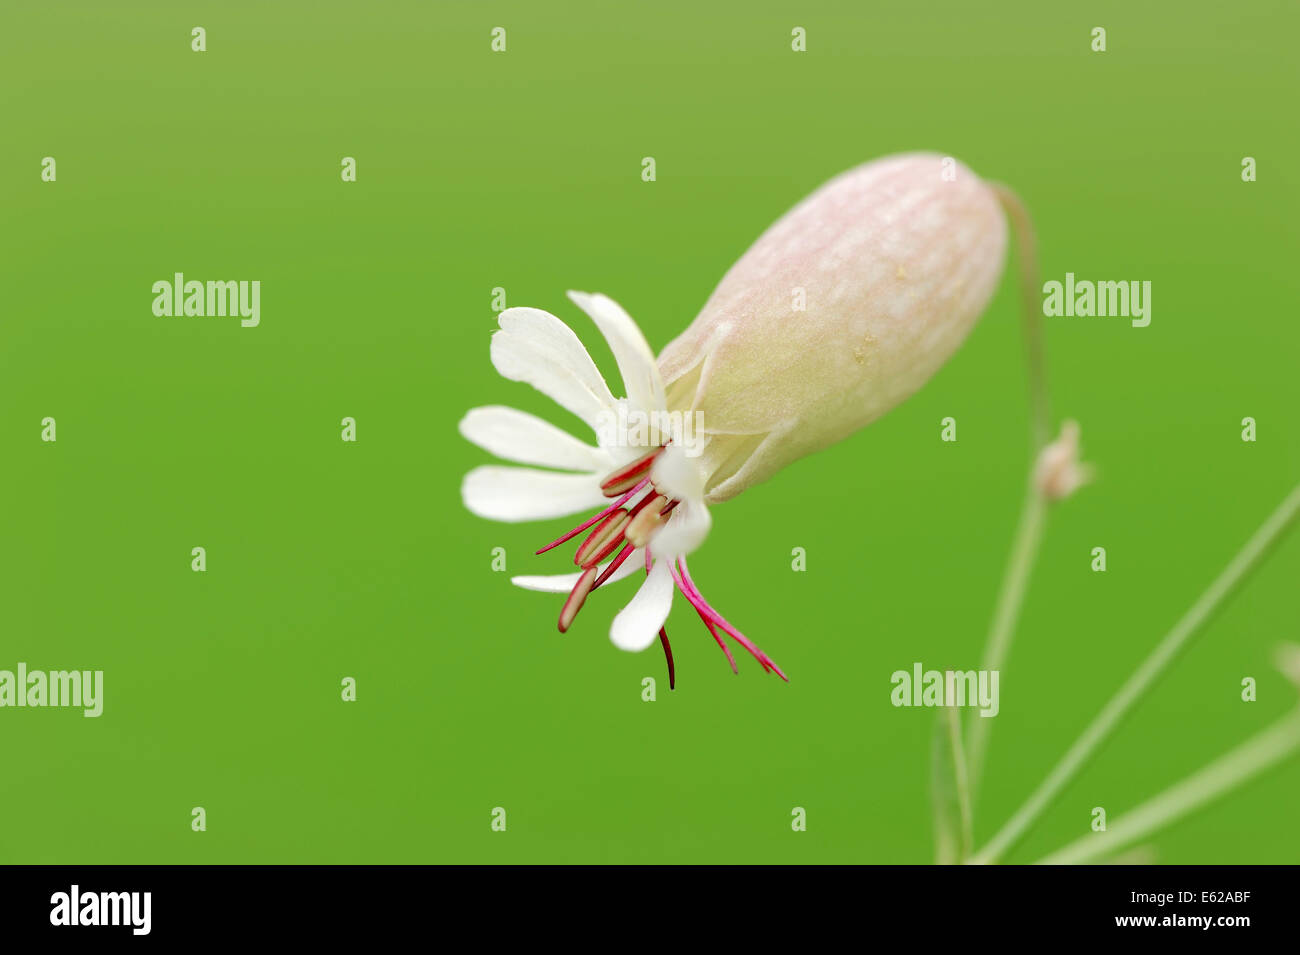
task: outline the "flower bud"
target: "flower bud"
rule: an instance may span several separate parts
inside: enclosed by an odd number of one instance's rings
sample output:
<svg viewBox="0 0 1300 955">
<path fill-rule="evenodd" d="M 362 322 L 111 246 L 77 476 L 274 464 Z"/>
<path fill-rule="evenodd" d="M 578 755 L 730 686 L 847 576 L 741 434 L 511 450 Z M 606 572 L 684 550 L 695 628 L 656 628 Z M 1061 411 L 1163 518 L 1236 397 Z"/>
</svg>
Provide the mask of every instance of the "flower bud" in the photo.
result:
<svg viewBox="0 0 1300 955">
<path fill-rule="evenodd" d="M 1042 449 L 1035 464 L 1034 475 L 1035 488 L 1049 501 L 1058 501 L 1070 496 L 1075 491 L 1092 479 L 1092 467 L 1080 462 L 1080 430 L 1076 421 L 1068 420 L 1063 423 L 1059 438 Z"/>
<path fill-rule="evenodd" d="M 921 387 L 958 347 L 990 300 L 1000 278 L 1006 243 L 1006 225 L 996 194 L 966 167 L 937 155 L 909 154 L 880 159 L 855 168 L 828 182 L 771 226 L 727 273 L 691 326 L 665 348 L 658 360 L 671 411 L 701 412 L 702 432 L 710 437 L 702 463 L 709 503 L 727 500 L 802 456 L 839 441 L 877 418 Z"/>
</svg>

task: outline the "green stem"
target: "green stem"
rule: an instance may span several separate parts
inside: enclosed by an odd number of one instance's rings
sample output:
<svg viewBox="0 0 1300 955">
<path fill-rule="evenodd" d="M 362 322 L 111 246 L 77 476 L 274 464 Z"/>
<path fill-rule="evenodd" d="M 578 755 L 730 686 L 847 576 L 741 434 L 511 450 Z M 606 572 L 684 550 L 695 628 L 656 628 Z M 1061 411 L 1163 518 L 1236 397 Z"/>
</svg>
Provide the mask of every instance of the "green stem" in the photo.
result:
<svg viewBox="0 0 1300 955">
<path fill-rule="evenodd" d="M 962 740 L 960 715 L 955 707 L 946 707 L 941 712 L 937 729 L 942 735 L 942 741 L 936 740 L 932 786 L 935 816 L 936 860 L 939 864 L 962 864 L 968 858 L 973 848 L 971 798 L 968 773 Z M 951 821 L 949 813 L 954 806 L 957 817 L 955 827 L 948 825 Z"/>
<path fill-rule="evenodd" d="M 1039 270 L 1036 235 L 1027 209 L 1014 191 L 1002 183 L 991 183 L 990 187 L 998 197 L 1009 219 L 1016 240 L 1020 283 L 1022 324 L 1029 394 L 1031 429 L 1030 469 L 1026 494 L 987 639 L 983 665 L 985 670 L 1001 670 L 1005 663 L 1024 600 L 1028 582 L 1043 536 L 1047 506 L 1034 481 L 1034 469 L 1039 455 L 1049 440 L 1050 410 L 1046 379 L 1042 307 L 1039 295 Z M 972 794 L 978 794 L 992 721 L 976 718 L 969 733 L 969 771 Z"/>
<path fill-rule="evenodd" d="M 1196 602 L 1117 692 L 1018 811 L 971 861 L 978 864 L 994 863 L 1015 844 L 1051 801 L 1074 776 L 1132 707 L 1163 672 L 1191 637 L 1219 608 L 1300 512 L 1300 485 L 1297 485 Z"/>
<path fill-rule="evenodd" d="M 1296 709 L 1270 727 L 1189 777 L 1116 820 L 1106 831 L 1085 836 L 1041 860 L 1039 864 L 1080 864 L 1087 863 L 1140 839 L 1215 799 L 1245 781 L 1300 750 L 1300 709 Z"/>
<path fill-rule="evenodd" d="M 1026 207 L 1015 192 L 1005 184 L 989 183 L 990 187 L 998 197 L 1011 223 L 1016 239 L 1020 278 L 1022 325 L 1026 354 L 1026 366 L 1030 396 L 1032 449 L 1034 457 L 1050 440 L 1050 404 L 1046 381 L 1046 364 L 1044 354 L 1044 334 L 1036 233 Z"/>
<path fill-rule="evenodd" d="M 1004 666 L 1023 604 L 1028 583 L 1044 533 L 1047 503 L 1034 484 L 1031 476 L 1012 548 L 1001 586 L 994 617 L 988 637 L 982 667 L 986 672 L 1001 671 Z M 972 790 L 978 792 L 992 719 L 973 718 L 969 735 L 969 771 Z"/>
</svg>

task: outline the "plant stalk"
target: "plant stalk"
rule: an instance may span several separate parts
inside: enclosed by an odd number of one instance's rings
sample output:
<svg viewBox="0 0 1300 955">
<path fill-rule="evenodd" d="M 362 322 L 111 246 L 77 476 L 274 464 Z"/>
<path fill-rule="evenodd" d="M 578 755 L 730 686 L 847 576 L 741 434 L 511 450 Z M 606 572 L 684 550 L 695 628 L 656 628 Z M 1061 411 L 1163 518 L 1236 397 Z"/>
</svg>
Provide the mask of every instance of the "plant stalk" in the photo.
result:
<svg viewBox="0 0 1300 955">
<path fill-rule="evenodd" d="M 1008 217 L 1016 240 L 1020 282 L 1022 326 L 1029 391 L 1031 450 L 1025 497 L 986 643 L 983 666 L 986 671 L 1001 670 L 1005 664 L 1024 601 L 1028 583 L 1044 533 L 1047 503 L 1035 484 L 1035 467 L 1040 454 L 1049 441 L 1050 406 L 1047 388 L 1042 311 L 1039 296 L 1039 269 L 1036 234 L 1026 207 L 1012 188 L 1000 183 L 991 183 L 990 187 L 998 197 Z M 967 747 L 969 780 L 973 798 L 977 797 L 992 720 L 976 719 L 972 723 Z"/>
<path fill-rule="evenodd" d="M 1109 701 L 1029 798 L 984 848 L 969 860 L 975 864 L 994 863 L 1018 841 L 1051 801 L 1076 774 L 1132 707 L 1164 671 L 1188 641 L 1214 614 L 1254 568 L 1269 548 L 1288 528 L 1300 510 L 1300 485 L 1297 485 L 1195 603 Z"/>
<path fill-rule="evenodd" d="M 1010 555 L 1001 586 L 994 617 L 987 640 L 982 667 L 986 672 L 1001 671 L 1004 667 L 1023 604 L 1028 584 L 1044 533 L 1047 503 L 1043 496 L 1034 485 L 1031 474 Z M 971 789 L 978 792 L 992 719 L 973 718 L 969 732 L 968 767 Z"/>
<path fill-rule="evenodd" d="M 1116 820 L 1106 831 L 1085 836 L 1041 860 L 1039 864 L 1086 864 L 1144 837 L 1213 800 L 1300 750 L 1300 709 L 1296 709 L 1279 721 L 1186 779 Z"/>
</svg>

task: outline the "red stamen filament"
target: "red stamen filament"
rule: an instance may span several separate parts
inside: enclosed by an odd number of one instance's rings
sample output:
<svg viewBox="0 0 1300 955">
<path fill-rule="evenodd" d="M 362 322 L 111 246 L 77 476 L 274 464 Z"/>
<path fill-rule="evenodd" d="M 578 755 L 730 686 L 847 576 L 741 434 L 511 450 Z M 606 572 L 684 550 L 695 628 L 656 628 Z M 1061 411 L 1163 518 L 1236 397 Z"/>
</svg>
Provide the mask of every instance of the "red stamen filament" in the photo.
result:
<svg viewBox="0 0 1300 955">
<path fill-rule="evenodd" d="M 603 584 L 633 552 L 636 549 L 630 544 L 626 544 L 614 560 L 610 562 L 599 576 L 593 586 L 593 590 Z"/>
<path fill-rule="evenodd" d="M 700 613 L 707 616 L 716 625 L 726 632 L 749 652 L 766 671 L 774 672 L 788 683 L 788 678 L 784 673 L 761 649 L 721 616 L 702 596 L 690 576 L 684 555 L 678 559 L 680 574 L 675 566 L 670 569 L 680 590 Z"/>
<path fill-rule="evenodd" d="M 558 624 L 559 632 L 566 632 L 590 593 L 608 580 L 636 549 L 644 548 L 646 573 L 651 571 L 653 560 L 649 543 L 679 502 L 659 492 L 650 479 L 649 472 L 657 455 L 663 450 L 659 447 L 612 473 L 600 485 L 605 496 L 618 499 L 584 523 L 537 551 L 542 554 L 594 527 L 575 553 L 574 562 L 583 569 L 562 607 Z M 749 652 L 766 672 L 774 672 L 788 683 L 788 677 L 760 648 L 730 623 L 705 600 L 690 575 L 685 556 L 679 556 L 668 566 L 676 587 L 690 603 L 726 657 L 733 672 L 738 672 L 735 659 L 722 634 L 727 634 Z M 659 636 L 666 659 L 671 690 L 675 688 L 675 666 L 666 628 L 660 627 Z M 646 488 L 650 489 L 628 510 L 623 506 Z M 598 565 L 616 551 L 617 555 L 602 570 Z"/>
<path fill-rule="evenodd" d="M 573 538 L 600 520 L 619 508 L 649 483 L 648 478 L 636 485 L 615 501 L 608 507 L 590 519 L 535 552 L 535 555 L 540 555 Z"/>
<path fill-rule="evenodd" d="M 661 627 L 659 631 L 660 641 L 665 654 L 670 684 L 670 690 L 675 689 L 675 670 L 673 657 L 670 644 L 666 632 L 666 628 Z"/>
</svg>

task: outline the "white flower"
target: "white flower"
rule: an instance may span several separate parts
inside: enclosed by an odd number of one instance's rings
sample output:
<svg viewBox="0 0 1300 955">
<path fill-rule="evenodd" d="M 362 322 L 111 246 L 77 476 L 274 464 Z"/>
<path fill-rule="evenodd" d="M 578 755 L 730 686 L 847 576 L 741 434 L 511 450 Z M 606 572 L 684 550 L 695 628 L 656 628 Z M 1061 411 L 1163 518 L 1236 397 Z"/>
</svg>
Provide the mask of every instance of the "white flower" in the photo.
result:
<svg viewBox="0 0 1300 955">
<path fill-rule="evenodd" d="M 593 590 L 645 567 L 646 581 L 613 621 L 610 639 L 625 650 L 644 650 L 658 635 L 673 668 L 664 625 L 676 590 L 682 592 L 731 660 L 723 635 L 731 635 L 767 669 L 785 677 L 769 658 L 704 600 L 690 575 L 685 558 L 702 543 L 711 525 L 708 508 L 771 476 L 786 464 L 845 437 L 884 413 L 919 388 L 958 347 L 997 287 L 1006 243 L 1006 224 L 994 192 L 965 167 L 941 156 L 916 154 L 876 160 L 833 179 L 775 223 L 729 271 L 694 322 L 656 358 L 633 320 L 606 296 L 569 293 L 605 335 L 618 362 L 627 397 L 615 398 L 576 336 L 560 319 L 537 309 L 513 308 L 503 312 L 491 346 L 493 364 L 507 379 L 528 382 L 583 419 L 598 435 L 593 447 L 530 415 L 500 407 L 474 409 L 461 421 L 460 432 L 487 451 L 533 468 L 480 467 L 466 476 L 462 489 L 466 506 L 480 516 L 507 521 L 534 520 L 598 508 L 597 514 L 538 553 L 587 533 L 574 558 L 580 572 L 558 577 L 516 577 L 514 583 L 530 589 L 569 593 L 558 619 L 563 632 Z"/>
<path fill-rule="evenodd" d="M 706 538 L 711 522 L 703 491 L 707 475 L 689 450 L 693 437 L 684 431 L 681 418 L 668 415 L 663 386 L 653 353 L 637 326 L 621 307 L 605 296 L 571 292 L 568 296 L 594 320 L 615 355 L 628 397 L 616 399 L 577 336 L 559 318 L 536 308 L 512 308 L 502 312 L 490 347 L 493 364 L 505 378 L 529 383 L 584 420 L 597 435 L 597 446 L 588 445 L 535 416 L 500 406 L 472 409 L 459 424 L 464 437 L 501 458 L 536 467 L 483 466 L 471 471 L 461 484 L 465 506 L 482 517 L 505 521 L 537 520 L 600 507 L 597 514 L 537 552 L 542 553 L 587 532 L 575 555 L 578 573 L 555 576 L 520 576 L 512 582 L 527 589 L 569 594 L 559 614 L 559 631 L 566 631 L 592 590 L 644 568 L 648 575 L 638 591 L 614 619 L 609 636 L 617 647 L 634 651 L 645 649 L 659 637 L 673 669 L 665 628 L 675 589 L 681 591 L 735 666 L 722 635 L 728 634 L 753 654 L 764 668 L 785 676 L 766 655 L 704 600 L 690 575 L 685 558 Z"/>
</svg>

